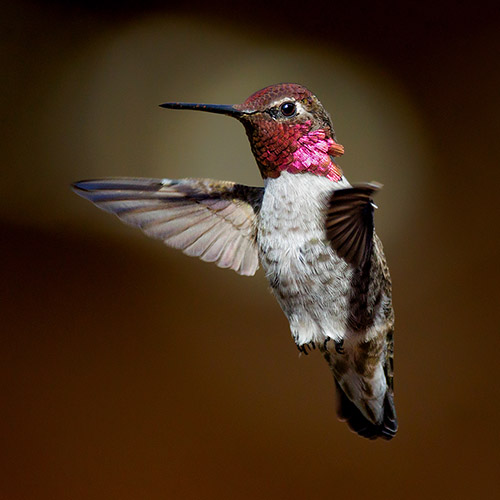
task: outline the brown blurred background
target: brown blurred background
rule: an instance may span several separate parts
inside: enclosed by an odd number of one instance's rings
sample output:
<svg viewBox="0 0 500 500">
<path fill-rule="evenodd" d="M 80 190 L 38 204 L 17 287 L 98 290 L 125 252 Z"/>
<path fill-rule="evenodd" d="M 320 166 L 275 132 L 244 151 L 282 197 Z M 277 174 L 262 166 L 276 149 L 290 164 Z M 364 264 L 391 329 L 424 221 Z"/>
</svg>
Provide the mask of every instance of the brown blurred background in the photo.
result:
<svg viewBox="0 0 500 500">
<path fill-rule="evenodd" d="M 498 196 L 500 153 L 500 22 L 497 3 L 435 2 L 282 2 L 258 0 L 238 6 L 229 1 L 168 6 L 165 2 L 70 2 L 22 0 L 2 7 L 0 228 L 2 237 L 1 318 L 0 499 L 118 499 L 498 498 L 500 456 L 498 358 L 500 343 L 498 282 L 500 249 Z M 252 280 L 187 257 L 151 240 L 71 193 L 70 182 L 99 176 L 212 177 L 254 184 L 261 182 L 241 126 L 229 118 L 162 110 L 156 105 L 167 100 L 237 103 L 264 85 L 293 80 L 312 88 L 331 113 L 346 154 L 340 162 L 351 182 L 377 180 L 386 186 L 377 199 L 376 221 L 392 270 L 397 321 L 395 382 L 400 431 L 393 442 L 368 442 L 350 433 L 334 416 L 333 380 L 318 354 L 300 358 L 289 334 L 287 322 L 268 291 L 262 271 Z"/>
</svg>

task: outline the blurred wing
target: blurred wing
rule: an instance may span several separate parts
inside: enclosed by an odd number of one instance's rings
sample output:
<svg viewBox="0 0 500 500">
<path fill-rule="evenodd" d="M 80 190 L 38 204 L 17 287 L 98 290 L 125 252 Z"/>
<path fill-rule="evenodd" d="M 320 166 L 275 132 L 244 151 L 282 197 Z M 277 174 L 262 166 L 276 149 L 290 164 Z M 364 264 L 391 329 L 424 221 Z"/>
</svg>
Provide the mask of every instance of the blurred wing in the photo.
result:
<svg viewBox="0 0 500 500">
<path fill-rule="evenodd" d="M 330 199 L 326 217 L 326 234 L 337 254 L 355 267 L 362 266 L 366 262 L 371 254 L 374 228 L 374 206 L 371 196 L 382 187 L 379 183 L 371 183 L 334 191 Z"/>
<path fill-rule="evenodd" d="M 230 182 L 195 179 L 171 180 L 167 179 L 115 178 L 109 179 L 81 181 L 74 184 L 73 188 L 77 194 L 89 200 L 102 209 L 115 214 L 127 224 L 140 227 L 147 235 L 164 241 L 168 246 L 182 250 L 185 254 L 198 257 L 207 262 L 215 262 L 219 267 L 230 268 L 243 275 L 254 275 L 259 266 L 256 239 L 256 214 L 260 208 L 262 198 L 263 188 L 243 186 Z"/>
</svg>

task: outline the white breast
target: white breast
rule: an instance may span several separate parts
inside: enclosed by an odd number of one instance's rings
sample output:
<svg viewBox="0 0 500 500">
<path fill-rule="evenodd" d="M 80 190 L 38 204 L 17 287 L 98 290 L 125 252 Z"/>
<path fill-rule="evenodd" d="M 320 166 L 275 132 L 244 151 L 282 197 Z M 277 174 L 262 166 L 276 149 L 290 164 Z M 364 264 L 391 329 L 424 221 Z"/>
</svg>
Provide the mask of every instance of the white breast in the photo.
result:
<svg viewBox="0 0 500 500">
<path fill-rule="evenodd" d="M 291 331 L 299 345 L 313 341 L 320 341 L 327 337 L 338 339 L 344 335 L 348 302 L 349 287 L 351 270 L 343 260 L 338 258 L 326 239 L 324 224 L 326 206 L 332 191 L 336 189 L 351 187 L 345 179 L 337 183 L 312 174 L 291 174 L 284 171 L 278 178 L 267 180 L 259 221 L 258 240 L 260 259 L 275 295 L 290 322 Z"/>
</svg>

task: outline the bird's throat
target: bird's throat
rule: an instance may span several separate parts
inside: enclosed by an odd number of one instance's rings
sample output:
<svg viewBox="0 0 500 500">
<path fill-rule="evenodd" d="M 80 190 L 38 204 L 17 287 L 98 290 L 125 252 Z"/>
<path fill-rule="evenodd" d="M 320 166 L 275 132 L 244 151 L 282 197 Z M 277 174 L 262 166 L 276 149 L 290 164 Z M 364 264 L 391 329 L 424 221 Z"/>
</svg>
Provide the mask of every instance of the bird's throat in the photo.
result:
<svg viewBox="0 0 500 500">
<path fill-rule="evenodd" d="M 342 177 L 342 172 L 339 166 L 333 161 L 332 157 L 343 155 L 344 148 L 329 137 L 323 129 L 310 130 L 310 121 L 305 123 L 291 127 L 283 127 L 273 135 L 271 140 L 253 142 L 253 150 L 264 178 L 268 177 L 276 178 L 284 171 L 295 174 L 302 173 L 310 173 L 327 178 L 337 183 Z"/>
<path fill-rule="evenodd" d="M 293 153 L 293 159 L 291 163 L 282 166 L 281 171 L 284 170 L 290 173 L 313 173 L 313 174 L 326 177 L 333 181 L 338 182 L 342 177 L 342 172 L 339 166 L 332 160 L 332 156 L 340 156 L 345 149 L 331 138 L 327 138 L 323 130 L 315 130 L 299 138 L 297 142 L 298 147 Z"/>
</svg>

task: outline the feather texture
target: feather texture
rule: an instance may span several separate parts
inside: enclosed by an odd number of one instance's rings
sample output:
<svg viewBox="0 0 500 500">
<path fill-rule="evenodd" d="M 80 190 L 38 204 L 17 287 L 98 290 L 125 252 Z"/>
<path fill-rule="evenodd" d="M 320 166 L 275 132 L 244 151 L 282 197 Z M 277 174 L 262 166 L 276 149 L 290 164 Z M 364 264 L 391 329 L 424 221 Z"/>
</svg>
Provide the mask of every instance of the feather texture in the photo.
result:
<svg viewBox="0 0 500 500">
<path fill-rule="evenodd" d="M 327 237 L 330 241 L 337 254 L 355 267 L 362 266 L 369 258 L 371 254 L 374 228 L 374 206 L 371 196 L 382 187 L 377 183 L 358 185 L 351 188 L 337 190 L 333 192 L 329 202 L 325 223 Z"/>
<path fill-rule="evenodd" d="M 207 262 L 215 262 L 219 267 L 232 269 L 242 275 L 254 275 L 259 266 L 258 253 L 256 242 L 256 215 L 260 209 L 263 193 L 263 188 L 243 186 L 232 182 L 216 181 L 205 179 L 184 179 L 180 180 L 129 178 L 116 178 L 76 182 L 73 186 L 76 193 L 92 202 L 101 209 L 115 214 L 126 223 L 140 228 L 149 236 L 164 241 L 168 246 L 182 250 L 185 254 L 198 257 Z"/>
</svg>

